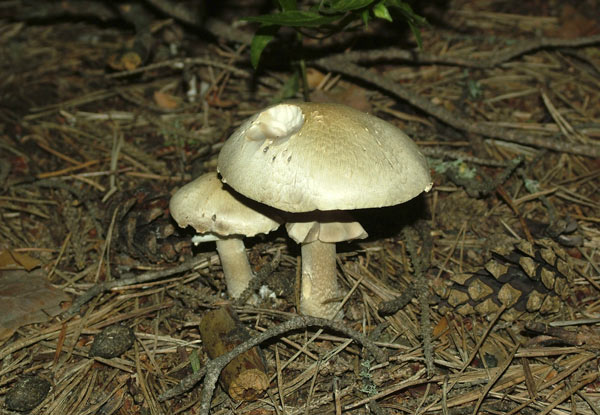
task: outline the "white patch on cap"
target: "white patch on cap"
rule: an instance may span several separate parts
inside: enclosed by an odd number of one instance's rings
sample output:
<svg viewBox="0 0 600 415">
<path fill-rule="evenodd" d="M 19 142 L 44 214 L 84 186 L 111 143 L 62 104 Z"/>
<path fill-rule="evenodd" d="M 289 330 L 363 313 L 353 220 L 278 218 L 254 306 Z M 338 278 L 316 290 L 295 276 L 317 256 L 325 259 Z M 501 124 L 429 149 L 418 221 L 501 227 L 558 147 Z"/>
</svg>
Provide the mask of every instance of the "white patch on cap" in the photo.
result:
<svg viewBox="0 0 600 415">
<path fill-rule="evenodd" d="M 299 106 L 288 104 L 281 104 L 270 108 L 260 113 L 256 119 L 248 129 L 245 134 L 247 139 L 254 140 L 269 140 L 272 142 L 278 139 L 287 138 L 300 130 L 304 123 L 304 116 Z"/>
</svg>

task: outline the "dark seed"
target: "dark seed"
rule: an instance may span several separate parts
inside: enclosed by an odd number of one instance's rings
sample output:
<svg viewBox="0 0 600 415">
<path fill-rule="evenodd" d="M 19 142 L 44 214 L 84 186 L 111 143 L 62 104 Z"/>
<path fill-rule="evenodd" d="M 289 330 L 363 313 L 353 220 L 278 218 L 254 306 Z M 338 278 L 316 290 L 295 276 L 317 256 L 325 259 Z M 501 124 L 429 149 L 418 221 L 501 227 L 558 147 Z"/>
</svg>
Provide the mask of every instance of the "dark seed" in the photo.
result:
<svg viewBox="0 0 600 415">
<path fill-rule="evenodd" d="M 90 357 L 97 356 L 105 358 L 111 358 L 119 356 L 126 352 L 133 344 L 135 339 L 133 331 L 127 327 L 119 325 L 114 325 L 106 328 L 99 334 L 95 338 L 89 353 Z"/>
<path fill-rule="evenodd" d="M 6 394 L 5 402 L 8 409 L 21 412 L 30 411 L 40 404 L 45 398 L 50 390 L 51 384 L 46 380 L 37 376 L 25 376 L 18 380 Z"/>
</svg>

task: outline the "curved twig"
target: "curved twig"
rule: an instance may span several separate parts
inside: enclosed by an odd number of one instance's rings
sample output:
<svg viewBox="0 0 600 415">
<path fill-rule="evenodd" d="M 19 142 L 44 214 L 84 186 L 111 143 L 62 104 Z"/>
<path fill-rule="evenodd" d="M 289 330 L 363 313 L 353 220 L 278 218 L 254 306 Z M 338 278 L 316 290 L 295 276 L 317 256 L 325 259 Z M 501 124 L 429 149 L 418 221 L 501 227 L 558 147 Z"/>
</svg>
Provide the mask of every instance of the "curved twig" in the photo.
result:
<svg viewBox="0 0 600 415">
<path fill-rule="evenodd" d="M 354 62 L 371 62 L 381 60 L 389 61 L 398 60 L 407 61 L 413 64 L 441 64 L 483 69 L 492 68 L 522 55 L 542 49 L 571 48 L 588 46 L 600 43 L 600 34 L 572 39 L 552 38 L 540 38 L 516 42 L 516 46 L 500 50 L 488 52 L 489 56 L 481 57 L 477 59 L 470 59 L 461 55 L 437 55 L 419 51 L 394 48 L 347 52 L 341 55 L 347 60 Z"/>
<path fill-rule="evenodd" d="M 409 90 L 387 77 L 355 64 L 345 58 L 345 55 L 334 55 L 334 56 L 318 59 L 313 64 L 326 70 L 343 74 L 362 80 L 377 86 L 455 128 L 470 133 L 478 134 L 488 137 L 535 147 L 547 148 L 556 151 L 591 157 L 600 157 L 600 146 L 582 144 L 560 141 L 543 137 L 536 137 L 529 134 L 525 134 L 499 127 L 493 127 L 469 119 L 464 115 L 458 112 L 450 112 L 443 107 L 433 104 L 427 99 Z"/>
<path fill-rule="evenodd" d="M 70 318 L 77 313 L 78 313 L 81 307 L 95 297 L 114 288 L 154 281 L 172 275 L 188 271 L 201 265 L 208 266 L 211 254 L 198 255 L 179 265 L 162 270 L 148 272 L 135 276 L 105 282 L 94 285 L 78 297 L 75 300 L 69 308 L 60 315 L 61 319 L 65 320 Z"/>
<path fill-rule="evenodd" d="M 165 392 L 159 396 L 159 401 L 164 401 L 188 390 L 204 377 L 204 383 L 199 414 L 209 415 L 212 396 L 222 369 L 237 356 L 269 339 L 279 336 L 287 332 L 314 326 L 329 329 L 341 333 L 359 343 L 364 347 L 381 363 L 387 361 L 387 355 L 365 336 L 360 333 L 345 326 L 340 322 L 308 316 L 298 316 L 253 337 L 249 340 L 237 346 L 229 352 L 207 362 L 206 366 L 196 373 L 183 379 L 177 386 Z"/>
</svg>

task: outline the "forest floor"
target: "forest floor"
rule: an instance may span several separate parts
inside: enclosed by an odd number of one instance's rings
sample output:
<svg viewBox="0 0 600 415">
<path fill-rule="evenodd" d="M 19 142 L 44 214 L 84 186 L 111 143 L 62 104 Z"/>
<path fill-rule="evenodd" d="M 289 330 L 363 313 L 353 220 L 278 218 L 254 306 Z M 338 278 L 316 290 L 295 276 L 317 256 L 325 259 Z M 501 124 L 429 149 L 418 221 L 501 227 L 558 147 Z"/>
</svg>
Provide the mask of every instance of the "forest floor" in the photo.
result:
<svg viewBox="0 0 600 415">
<path fill-rule="evenodd" d="M 0 384 L 1 413 L 64 414 L 194 414 L 203 412 L 202 376 L 208 357 L 198 327 L 205 313 L 226 305 L 252 340 L 292 322 L 299 325 L 261 343 L 269 386 L 254 399 L 235 401 L 219 386 L 212 395 L 211 414 L 264 414 L 351 413 L 402 414 L 599 414 L 600 278 L 600 2 L 461 0 L 431 3 L 416 10 L 430 22 L 421 29 L 422 49 L 401 19 L 369 22 L 368 27 L 322 39 L 304 38 L 307 89 L 295 88 L 298 51 L 285 45 L 297 38 L 288 30 L 266 50 L 258 72 L 250 64 L 249 44 L 256 26 L 233 23 L 269 10 L 261 0 L 226 2 L 199 11 L 191 8 L 196 2 L 178 2 L 178 8 L 163 0 L 133 2 L 0 0 Z M 338 278 L 344 290 L 343 319 L 333 323 L 297 318 L 300 250 L 283 229 L 246 240 L 250 263 L 274 294 L 253 305 L 229 302 L 215 244 L 191 245 L 192 230 L 178 228 L 169 214 L 169 199 L 178 188 L 203 173 L 215 171 L 220 147 L 245 118 L 280 100 L 307 98 L 313 101 L 344 103 L 393 123 L 415 140 L 429 161 L 434 189 L 401 206 L 352 212 L 370 235 L 367 239 L 338 244 Z M 124 348 L 114 357 L 103 357 L 90 349 L 107 327 L 123 327 Z M 164 395 L 193 373 L 201 373 L 187 390 Z"/>
</svg>

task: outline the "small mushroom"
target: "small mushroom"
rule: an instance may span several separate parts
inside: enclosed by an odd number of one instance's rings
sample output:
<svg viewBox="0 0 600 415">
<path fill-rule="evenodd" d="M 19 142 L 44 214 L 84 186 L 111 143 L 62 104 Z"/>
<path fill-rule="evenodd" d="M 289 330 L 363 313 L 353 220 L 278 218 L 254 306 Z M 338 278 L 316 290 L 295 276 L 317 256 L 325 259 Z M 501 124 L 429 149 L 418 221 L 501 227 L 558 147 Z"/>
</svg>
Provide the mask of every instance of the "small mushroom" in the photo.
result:
<svg viewBox="0 0 600 415">
<path fill-rule="evenodd" d="M 274 213 L 273 209 L 251 200 L 237 193 L 222 183 L 215 172 L 205 174 L 180 188 L 173 196 L 170 201 L 170 213 L 180 227 L 192 226 L 198 233 L 192 240 L 196 243 L 208 241 L 215 241 L 225 278 L 229 295 L 233 298 L 239 297 L 253 277 L 252 271 L 246 253 L 242 237 L 250 237 L 263 233 L 268 233 L 278 228 L 281 223 Z"/>
<path fill-rule="evenodd" d="M 300 310 L 302 314 L 328 318 L 335 317 L 339 302 L 334 300 L 342 295 L 336 276 L 336 243 L 340 242 L 366 238 L 368 234 L 359 223 L 353 220 L 349 213 L 342 211 L 317 211 L 306 214 L 298 213 L 290 216 L 295 222 L 286 223 L 286 229 L 289 236 L 296 242 L 301 244 L 302 264 L 302 277 L 300 293 Z M 338 317 L 342 316 L 341 312 Z"/>
<path fill-rule="evenodd" d="M 343 105 L 320 103 L 294 103 L 273 106 L 249 118 L 235 131 L 222 148 L 218 162 L 218 168 L 223 180 L 238 192 L 256 201 L 287 212 L 311 212 L 310 218 L 290 218 L 287 228 L 291 237 L 303 245 L 301 311 L 315 316 L 331 318 L 336 307 L 325 300 L 339 295 L 336 279 L 335 241 L 366 237 L 366 233 L 359 224 L 345 217 L 337 219 L 341 211 L 389 206 L 403 203 L 430 189 L 432 182 L 426 160 L 414 142 L 402 131 L 388 122 Z M 327 236 L 334 228 L 338 233 L 348 235 L 346 239 Z"/>
</svg>

